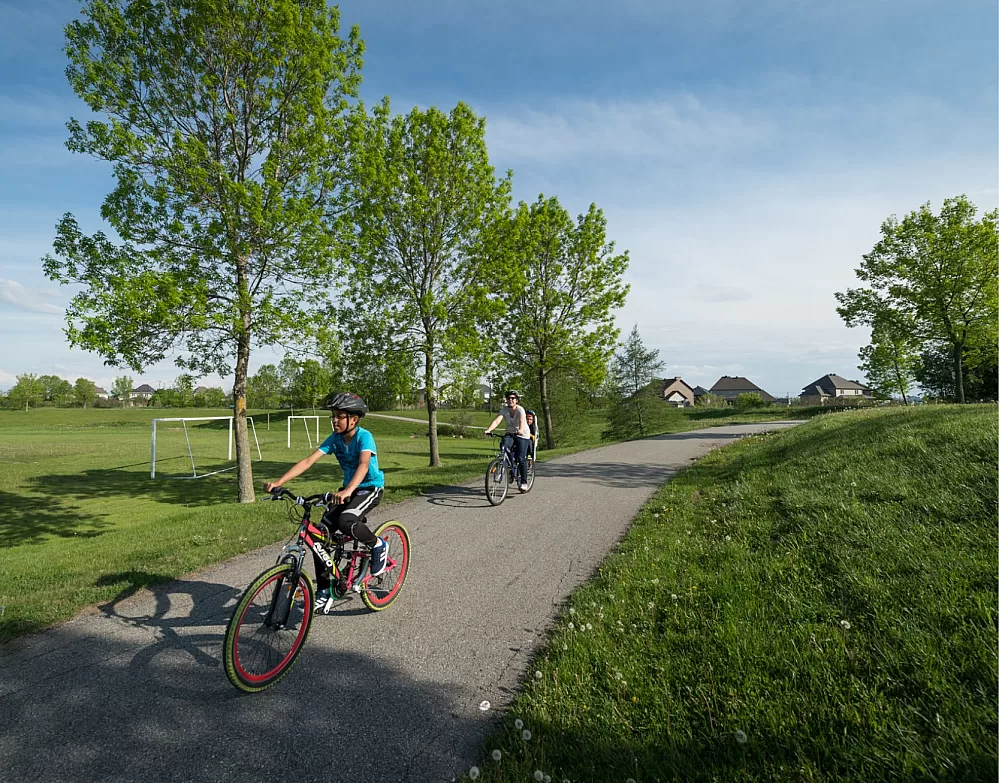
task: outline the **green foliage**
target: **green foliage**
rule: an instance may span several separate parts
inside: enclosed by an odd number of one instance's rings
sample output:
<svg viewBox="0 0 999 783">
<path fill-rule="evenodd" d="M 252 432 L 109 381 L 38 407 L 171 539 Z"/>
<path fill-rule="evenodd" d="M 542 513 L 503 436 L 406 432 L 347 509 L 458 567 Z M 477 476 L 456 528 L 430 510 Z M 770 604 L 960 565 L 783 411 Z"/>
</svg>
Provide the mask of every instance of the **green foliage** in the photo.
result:
<svg viewBox="0 0 999 783">
<path fill-rule="evenodd" d="M 430 465 L 440 465 L 434 422 L 442 358 L 476 351 L 481 341 L 475 325 L 489 309 L 483 279 L 484 229 L 509 202 L 510 179 L 498 181 L 489 162 L 485 139 L 485 121 L 460 102 L 448 115 L 433 107 L 423 111 L 415 107 L 408 115 L 391 116 L 387 99 L 369 116 L 354 178 L 358 206 L 353 214 L 358 230 L 351 287 L 345 294 L 344 322 L 348 334 L 364 334 L 373 320 L 384 339 L 382 353 L 407 352 L 422 358 L 422 377 L 430 422 Z"/>
<path fill-rule="evenodd" d="M 976 340 L 963 348 L 962 359 L 966 399 L 982 401 L 995 400 L 999 386 L 999 359 L 995 343 Z M 915 378 L 928 396 L 936 399 L 951 400 L 957 398 L 953 373 L 954 367 L 952 353 L 948 346 L 930 343 L 923 347 L 914 368 Z"/>
<path fill-rule="evenodd" d="M 32 373 L 24 373 L 16 376 L 16 383 L 9 391 L 7 395 L 8 403 L 13 407 L 22 407 L 26 410 L 42 401 L 45 393 L 45 384 L 39 377 Z"/>
<path fill-rule="evenodd" d="M 667 405 L 659 396 L 656 389 L 651 388 L 657 373 L 665 364 L 659 360 L 659 350 L 646 349 L 642 341 L 636 324 L 626 340 L 614 355 L 613 370 L 613 383 L 609 400 L 611 407 L 608 430 L 604 433 L 606 438 L 641 437 L 646 435 L 659 425 L 658 421 Z"/>
<path fill-rule="evenodd" d="M 99 399 L 96 384 L 92 381 L 82 377 L 77 379 L 73 387 L 73 397 L 76 403 L 85 409 Z"/>
<path fill-rule="evenodd" d="M 248 406 L 264 409 L 272 409 L 280 407 L 285 396 L 284 383 L 275 366 L 271 364 L 266 364 L 261 366 L 255 374 L 247 380 L 247 402 Z"/>
<path fill-rule="evenodd" d="M 752 409 L 765 407 L 766 405 L 760 394 L 753 392 L 748 393 L 740 393 L 735 397 L 734 404 L 737 409 Z"/>
<path fill-rule="evenodd" d="M 253 500 L 245 414 L 245 385 L 251 345 L 302 340 L 322 329 L 329 309 L 301 292 L 309 286 L 328 287 L 336 254 L 351 99 L 357 95 L 362 46 L 356 27 L 347 39 L 339 37 L 339 11 L 320 0 L 233 0 L 222 5 L 191 0 L 83 0 L 80 19 L 66 26 L 67 75 L 72 88 L 103 121 L 69 122 L 69 149 L 112 162 L 116 184 L 100 211 L 122 241 L 115 244 L 101 232 L 88 237 L 69 213 L 59 222 L 53 255 L 45 258 L 45 273 L 58 283 L 82 285 L 66 312 L 70 344 L 100 353 L 108 364 L 139 370 L 174 353 L 178 364 L 199 373 L 235 374 L 236 437 L 240 499 Z"/>
<path fill-rule="evenodd" d="M 873 327 L 876 333 L 885 323 L 905 325 L 915 345 L 944 344 L 950 346 L 953 359 L 954 393 L 958 402 L 965 402 L 963 362 L 964 348 L 970 341 L 995 345 L 999 320 L 999 250 L 997 246 L 997 210 L 986 213 L 980 221 L 975 221 L 976 207 L 964 196 L 944 200 L 940 215 L 933 214 L 928 203 L 899 221 L 894 215 L 881 225 L 881 239 L 856 271 L 858 278 L 869 286 L 836 294 L 837 310 L 848 326 L 865 325 Z"/>
<path fill-rule="evenodd" d="M 532 205 L 521 202 L 512 217 L 495 225 L 494 246 L 503 250 L 494 270 L 493 292 L 504 305 L 504 312 L 493 332 L 507 364 L 518 373 L 535 378 L 539 394 L 539 412 L 548 449 L 555 446 L 557 438 L 548 386 L 552 373 L 562 372 L 583 382 L 595 394 L 601 385 L 618 331 L 613 322 L 613 310 L 623 305 L 629 287 L 621 281 L 628 264 L 628 253 L 615 254 L 614 243 L 606 240 L 606 218 L 593 203 L 586 214 L 578 216 L 575 224 L 557 199 L 541 197 Z"/>
<path fill-rule="evenodd" d="M 900 395 L 907 403 L 909 390 L 915 379 L 915 371 L 918 360 L 917 345 L 913 340 L 911 330 L 877 320 L 872 331 L 872 343 L 860 349 L 859 356 L 861 360 L 860 367 L 864 374 L 868 384 L 881 397 L 890 398 L 895 395 Z"/>
<path fill-rule="evenodd" d="M 695 405 L 699 407 L 716 407 L 725 406 L 728 404 L 724 397 L 710 392 L 708 392 L 695 399 Z"/>
<path fill-rule="evenodd" d="M 129 401 L 134 384 L 132 377 L 128 376 L 121 376 L 115 378 L 112 384 L 111 392 L 118 400 L 123 408 Z"/>
<path fill-rule="evenodd" d="M 323 398 L 332 391 L 336 380 L 330 370 L 314 358 L 301 360 L 286 355 L 280 364 L 280 370 L 286 392 L 294 408 L 314 408 L 320 404 Z"/>
</svg>

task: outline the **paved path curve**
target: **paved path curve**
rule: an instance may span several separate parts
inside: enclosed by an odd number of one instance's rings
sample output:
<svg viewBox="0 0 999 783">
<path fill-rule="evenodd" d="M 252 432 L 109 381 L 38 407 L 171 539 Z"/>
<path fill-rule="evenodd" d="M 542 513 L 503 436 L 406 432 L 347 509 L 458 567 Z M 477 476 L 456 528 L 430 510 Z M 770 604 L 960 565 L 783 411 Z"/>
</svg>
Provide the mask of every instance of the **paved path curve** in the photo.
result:
<svg viewBox="0 0 999 783">
<path fill-rule="evenodd" d="M 274 688 L 257 695 L 240 694 L 227 682 L 220 664 L 221 639 L 231 606 L 251 577 L 273 562 L 278 547 L 266 547 L 186 578 L 87 613 L 61 627 L 0 647 L 0 780 L 77 783 L 262 781 L 277 778 L 300 781 L 449 781 L 467 769 L 500 708 L 506 705 L 554 613 L 569 594 L 591 574 L 654 490 L 689 461 L 749 433 L 785 426 L 791 422 L 725 427 L 608 446 L 541 464 L 535 489 L 529 495 L 513 495 L 498 509 L 487 505 L 479 480 L 375 511 L 373 523 L 394 517 L 405 521 L 413 538 L 412 570 L 402 597 L 389 611 L 372 615 L 355 599 L 331 615 L 316 619 L 306 647 L 290 674 Z M 488 713 L 478 710 L 483 699 L 494 705 Z"/>
</svg>

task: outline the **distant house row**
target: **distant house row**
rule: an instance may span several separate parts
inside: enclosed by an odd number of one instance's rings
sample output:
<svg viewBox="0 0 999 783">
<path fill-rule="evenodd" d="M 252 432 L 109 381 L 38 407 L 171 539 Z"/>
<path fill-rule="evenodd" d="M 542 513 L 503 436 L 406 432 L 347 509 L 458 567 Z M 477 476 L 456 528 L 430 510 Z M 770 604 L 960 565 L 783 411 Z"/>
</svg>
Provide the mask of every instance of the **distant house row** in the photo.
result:
<svg viewBox="0 0 999 783">
<path fill-rule="evenodd" d="M 756 394 L 765 402 L 790 402 L 786 397 L 780 401 L 745 377 L 725 375 L 721 377 L 709 390 L 700 386 L 692 387 L 679 377 L 662 380 L 659 395 L 668 403 L 676 407 L 689 407 L 694 405 L 700 398 L 710 393 L 732 404 L 740 394 Z M 838 398 L 872 398 L 872 391 L 869 387 L 854 380 L 848 380 L 835 374 L 828 374 L 805 386 L 799 396 L 800 400 L 803 404 L 824 404 Z"/>
</svg>

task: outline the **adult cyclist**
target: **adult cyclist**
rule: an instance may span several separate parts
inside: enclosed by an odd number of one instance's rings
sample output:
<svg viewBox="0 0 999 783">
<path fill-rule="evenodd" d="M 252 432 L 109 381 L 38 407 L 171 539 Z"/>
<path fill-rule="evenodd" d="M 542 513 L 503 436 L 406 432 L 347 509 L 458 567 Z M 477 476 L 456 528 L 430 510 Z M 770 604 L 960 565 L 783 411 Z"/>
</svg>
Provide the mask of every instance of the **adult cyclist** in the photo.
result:
<svg viewBox="0 0 999 783">
<path fill-rule="evenodd" d="M 504 438 L 504 445 L 510 447 L 513 452 L 519 480 L 519 492 L 527 492 L 527 457 L 531 450 L 531 434 L 527 420 L 526 412 L 519 404 L 521 395 L 515 390 L 508 390 L 505 395 L 506 404 L 500 408 L 499 414 L 485 431 L 485 435 L 491 435 L 494 429 L 503 421 L 506 425 L 506 434 Z"/>
<path fill-rule="evenodd" d="M 331 495 L 331 505 L 322 520 L 332 530 L 338 530 L 371 547 L 370 574 L 375 577 L 385 570 L 388 554 L 388 542 L 375 536 L 366 523 L 366 514 L 378 505 L 384 492 L 384 473 L 378 468 L 377 451 L 372 433 L 357 425 L 359 421 L 369 410 L 362 398 L 349 392 L 335 392 L 324 398 L 323 407 L 330 410 L 333 432 L 314 452 L 291 467 L 275 482 L 269 482 L 264 485 L 267 491 L 271 491 L 302 474 L 323 456 L 333 453 L 343 472 L 343 486 Z M 313 552 L 317 580 L 317 588 L 315 608 L 317 612 L 327 612 L 334 602 L 330 589 L 332 570 Z"/>
</svg>

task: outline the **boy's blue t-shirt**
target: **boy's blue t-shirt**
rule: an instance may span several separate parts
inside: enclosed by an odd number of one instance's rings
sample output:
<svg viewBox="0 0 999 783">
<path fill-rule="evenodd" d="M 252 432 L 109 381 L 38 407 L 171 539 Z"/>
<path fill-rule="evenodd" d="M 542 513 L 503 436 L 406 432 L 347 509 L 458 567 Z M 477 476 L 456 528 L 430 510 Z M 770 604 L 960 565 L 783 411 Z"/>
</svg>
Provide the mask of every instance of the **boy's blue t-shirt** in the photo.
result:
<svg viewBox="0 0 999 783">
<path fill-rule="evenodd" d="M 358 488 L 367 488 L 384 487 L 384 473 L 378 468 L 377 453 L 374 438 L 370 432 L 357 426 L 354 436 L 349 443 L 345 443 L 343 435 L 334 432 L 319 446 L 319 450 L 327 454 L 333 453 L 344 472 L 344 486 L 348 485 L 357 470 L 362 451 L 371 451 L 367 474 Z"/>
</svg>

